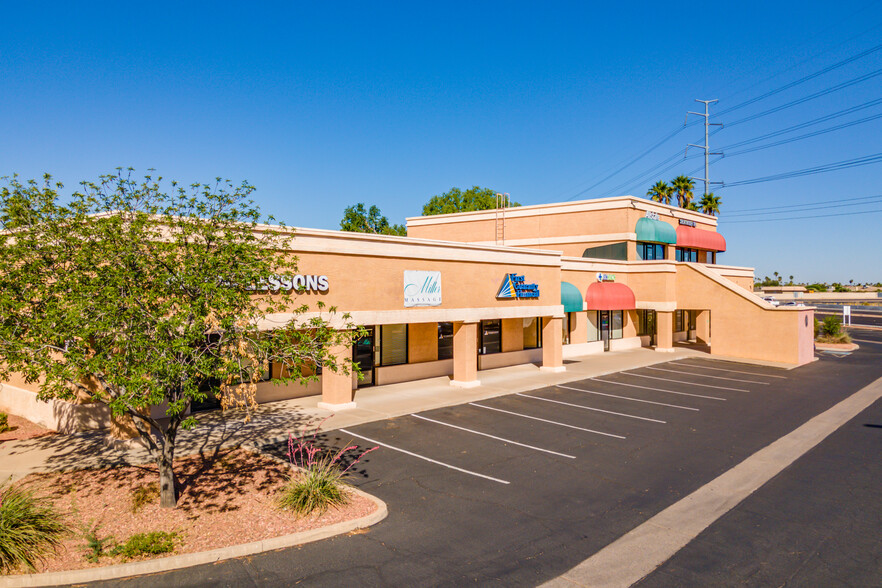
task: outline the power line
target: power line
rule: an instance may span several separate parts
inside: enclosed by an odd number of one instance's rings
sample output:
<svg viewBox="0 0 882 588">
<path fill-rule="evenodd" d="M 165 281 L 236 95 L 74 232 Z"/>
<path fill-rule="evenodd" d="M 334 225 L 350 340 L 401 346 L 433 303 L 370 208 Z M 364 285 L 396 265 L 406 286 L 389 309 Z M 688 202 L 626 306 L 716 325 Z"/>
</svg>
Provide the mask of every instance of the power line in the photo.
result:
<svg viewBox="0 0 882 588">
<path fill-rule="evenodd" d="M 735 151 L 728 153 L 727 157 L 731 157 L 782 145 L 809 138 L 861 124 L 882 118 L 882 113 L 871 116 L 823 129 L 771 143 Z"/>
<path fill-rule="evenodd" d="M 718 113 L 718 117 L 729 113 L 764 99 L 799 85 L 823 75 L 876 52 L 882 49 L 882 44 L 880 44 L 832 65 L 794 81 L 774 89 L 755 97 L 723 110 Z"/>
<path fill-rule="evenodd" d="M 838 208 L 856 206 L 876 205 L 882 199 L 882 195 L 859 202 L 854 202 L 846 203 L 838 202 L 834 204 L 828 204 L 819 206 L 801 205 L 801 209 L 795 210 L 765 211 L 738 213 L 727 213 L 727 218 L 734 217 L 787 214 L 832 208 Z"/>
<path fill-rule="evenodd" d="M 845 169 L 878 163 L 882 162 L 882 153 L 878 153 L 866 156 L 803 169 L 746 180 L 739 181 L 728 183 L 723 187 L 727 188 L 757 183 L 787 179 Z"/>
<path fill-rule="evenodd" d="M 722 149 L 726 150 L 733 149 L 798 130 L 812 126 L 869 108 L 877 105 L 882 104 L 882 98 L 880 98 L 827 115 L 794 125 L 756 137 L 730 144 Z"/>
<path fill-rule="evenodd" d="M 825 218 L 863 214 L 870 214 L 882 212 L 882 209 L 874 209 L 876 210 L 849 212 L 845 213 L 836 213 L 817 215 L 797 216 L 772 219 L 763 219 L 743 220 L 727 221 L 722 215 L 719 222 L 724 222 L 727 224 L 752 223 L 765 222 L 775 222 L 802 219 Z"/>
<path fill-rule="evenodd" d="M 873 78 L 882 75 L 882 68 L 871 72 L 829 88 L 820 91 L 810 95 L 758 113 L 727 123 L 728 128 L 746 122 L 786 109 L 829 94 L 862 82 Z"/>
<path fill-rule="evenodd" d="M 770 207 L 756 207 L 748 209 L 741 209 L 731 210 L 728 214 L 745 212 L 750 211 L 773 210 L 795 208 L 806 206 L 811 206 L 820 204 L 824 204 L 840 202 L 848 202 L 882 197 L 882 193 L 881 195 L 876 195 L 843 199 L 838 199 L 819 201 L 808 203 L 792 205 L 785 205 Z"/>
</svg>

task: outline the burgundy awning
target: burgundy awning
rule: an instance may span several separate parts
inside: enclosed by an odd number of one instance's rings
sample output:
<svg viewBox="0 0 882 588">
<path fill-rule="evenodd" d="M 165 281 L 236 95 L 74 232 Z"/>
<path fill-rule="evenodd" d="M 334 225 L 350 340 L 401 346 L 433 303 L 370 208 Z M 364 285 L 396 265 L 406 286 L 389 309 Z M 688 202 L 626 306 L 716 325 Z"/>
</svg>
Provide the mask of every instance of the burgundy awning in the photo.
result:
<svg viewBox="0 0 882 588">
<path fill-rule="evenodd" d="M 723 236 L 716 232 L 682 225 L 677 227 L 677 239 L 676 246 L 681 247 L 708 250 L 722 252 L 726 251 L 726 242 Z"/>
<path fill-rule="evenodd" d="M 636 309 L 636 303 L 635 296 L 632 290 L 624 284 L 613 282 L 596 282 L 589 285 L 585 297 L 587 310 L 627 310 Z"/>
</svg>

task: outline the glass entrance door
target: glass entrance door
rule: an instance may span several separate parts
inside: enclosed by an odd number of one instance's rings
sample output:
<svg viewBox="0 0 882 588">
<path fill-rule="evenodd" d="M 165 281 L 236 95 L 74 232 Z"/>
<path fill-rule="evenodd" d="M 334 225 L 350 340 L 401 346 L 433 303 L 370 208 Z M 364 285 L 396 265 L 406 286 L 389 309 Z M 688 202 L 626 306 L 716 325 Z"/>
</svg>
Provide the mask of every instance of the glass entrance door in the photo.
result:
<svg viewBox="0 0 882 588">
<path fill-rule="evenodd" d="M 358 387 L 365 387 L 374 385 L 374 361 L 375 331 L 375 327 L 367 327 L 368 334 L 356 340 L 353 347 L 353 361 L 358 365 L 361 370 L 364 378 L 358 383 Z"/>
<path fill-rule="evenodd" d="M 601 339 L 603 342 L 604 351 L 609 351 L 610 345 L 610 311 L 600 311 L 600 331 Z"/>
</svg>

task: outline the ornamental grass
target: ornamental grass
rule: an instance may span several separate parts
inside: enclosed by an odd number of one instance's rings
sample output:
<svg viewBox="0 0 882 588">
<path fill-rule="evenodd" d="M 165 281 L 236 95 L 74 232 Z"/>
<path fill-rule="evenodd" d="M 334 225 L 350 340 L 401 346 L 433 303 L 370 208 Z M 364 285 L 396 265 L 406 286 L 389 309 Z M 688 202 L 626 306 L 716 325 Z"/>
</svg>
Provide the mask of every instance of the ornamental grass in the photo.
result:
<svg viewBox="0 0 882 588">
<path fill-rule="evenodd" d="M 43 561 L 60 547 L 62 539 L 70 530 L 67 524 L 48 499 L 35 495 L 32 491 L 4 483 L 0 488 L 0 573 L 7 574 L 23 567 L 33 571 L 38 563 Z"/>
</svg>

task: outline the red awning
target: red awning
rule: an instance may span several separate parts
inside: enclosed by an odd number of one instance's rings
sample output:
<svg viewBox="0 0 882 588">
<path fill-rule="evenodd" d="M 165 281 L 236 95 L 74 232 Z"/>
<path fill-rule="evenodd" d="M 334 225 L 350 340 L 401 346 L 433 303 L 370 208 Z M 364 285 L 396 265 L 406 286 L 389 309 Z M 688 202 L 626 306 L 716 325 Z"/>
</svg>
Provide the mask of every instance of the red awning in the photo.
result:
<svg viewBox="0 0 882 588">
<path fill-rule="evenodd" d="M 636 303 L 635 296 L 632 290 L 624 284 L 612 282 L 596 282 L 589 285 L 585 296 L 587 310 L 627 310 L 636 309 Z"/>
<path fill-rule="evenodd" d="M 726 241 L 722 235 L 714 231 L 704 230 L 692 227 L 683 225 L 676 227 L 677 239 L 676 246 L 681 247 L 692 248 L 722 252 L 726 251 Z"/>
</svg>

